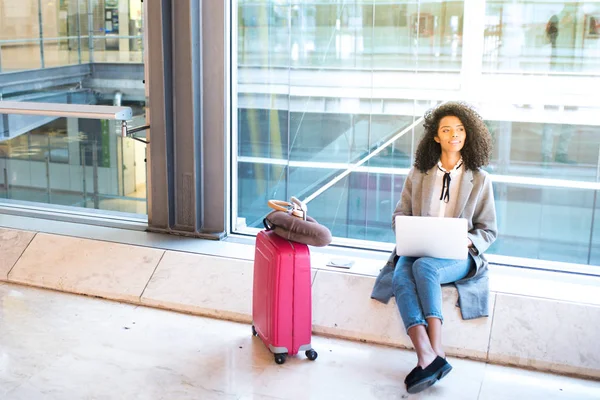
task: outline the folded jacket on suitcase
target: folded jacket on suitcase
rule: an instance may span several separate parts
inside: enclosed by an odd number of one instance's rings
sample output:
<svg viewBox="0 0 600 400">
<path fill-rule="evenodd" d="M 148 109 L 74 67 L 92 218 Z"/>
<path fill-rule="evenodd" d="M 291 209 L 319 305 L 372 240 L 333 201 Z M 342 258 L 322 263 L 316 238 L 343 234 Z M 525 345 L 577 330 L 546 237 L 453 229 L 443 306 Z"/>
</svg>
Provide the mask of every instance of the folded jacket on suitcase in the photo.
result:
<svg viewBox="0 0 600 400">
<path fill-rule="evenodd" d="M 314 218 L 307 216 L 306 220 L 301 219 L 283 211 L 273 211 L 265 217 L 265 227 L 285 239 L 317 247 L 323 247 L 331 244 L 332 236 L 330 230 L 326 227 L 318 223 Z"/>
</svg>

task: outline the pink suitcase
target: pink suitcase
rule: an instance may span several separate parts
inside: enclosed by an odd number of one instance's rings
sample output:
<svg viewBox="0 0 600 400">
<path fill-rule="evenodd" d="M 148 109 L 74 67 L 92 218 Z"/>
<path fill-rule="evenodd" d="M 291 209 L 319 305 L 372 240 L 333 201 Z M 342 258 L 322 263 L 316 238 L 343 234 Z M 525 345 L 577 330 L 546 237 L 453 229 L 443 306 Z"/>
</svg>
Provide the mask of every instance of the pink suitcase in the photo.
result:
<svg viewBox="0 0 600 400">
<path fill-rule="evenodd" d="M 296 355 L 301 351 L 305 351 L 305 355 L 311 360 L 315 360 L 319 354 L 311 348 L 312 320 L 310 252 L 307 245 L 283 239 L 271 231 L 262 231 L 257 234 L 254 267 L 253 290 L 253 335 L 258 335 L 272 353 L 277 364 L 283 364 L 288 356 Z"/>
</svg>

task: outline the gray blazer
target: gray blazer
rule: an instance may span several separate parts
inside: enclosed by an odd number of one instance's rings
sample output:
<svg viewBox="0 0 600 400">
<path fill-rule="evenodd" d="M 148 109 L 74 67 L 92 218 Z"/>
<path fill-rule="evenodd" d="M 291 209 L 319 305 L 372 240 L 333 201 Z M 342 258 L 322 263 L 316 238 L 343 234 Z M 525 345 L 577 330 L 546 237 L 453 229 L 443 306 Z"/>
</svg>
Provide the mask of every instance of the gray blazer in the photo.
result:
<svg viewBox="0 0 600 400">
<path fill-rule="evenodd" d="M 463 319 L 471 319 L 490 315 L 488 309 L 489 287 L 487 261 L 483 254 L 495 240 L 497 236 L 496 214 L 491 180 L 487 172 L 480 170 L 475 171 L 465 170 L 462 176 L 454 217 L 466 218 L 468 222 L 468 236 L 474 245 L 469 250 L 469 254 L 475 262 L 475 266 L 465 278 L 454 283 L 457 288 L 459 295 L 458 303 Z M 424 174 L 415 168 L 411 169 L 405 182 L 400 199 L 393 214 L 392 228 L 395 224 L 395 217 L 399 215 L 430 216 L 431 204 L 434 191 L 436 166 Z M 376 280 L 371 297 L 384 303 L 388 303 L 393 294 L 392 289 L 392 276 L 398 259 L 395 248 Z"/>
</svg>

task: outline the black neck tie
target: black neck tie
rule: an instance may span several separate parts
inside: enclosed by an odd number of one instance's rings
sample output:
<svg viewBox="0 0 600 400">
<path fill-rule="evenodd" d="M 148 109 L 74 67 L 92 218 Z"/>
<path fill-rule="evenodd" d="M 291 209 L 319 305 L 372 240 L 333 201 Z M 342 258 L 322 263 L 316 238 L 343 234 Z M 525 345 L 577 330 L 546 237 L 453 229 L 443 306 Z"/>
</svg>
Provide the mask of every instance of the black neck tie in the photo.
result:
<svg viewBox="0 0 600 400">
<path fill-rule="evenodd" d="M 438 169 L 443 172 L 444 172 L 442 190 L 440 198 L 440 200 L 442 200 L 446 203 L 448 203 L 450 199 L 450 185 L 451 181 L 450 172 L 448 172 L 443 169 L 438 165 Z M 457 170 L 461 167 L 462 163 L 461 161 L 454 169 Z"/>
<path fill-rule="evenodd" d="M 451 180 L 450 173 L 448 172 L 442 171 L 444 172 L 442 190 L 440 200 L 444 200 L 445 203 L 448 203 L 450 198 L 450 193 L 449 195 L 450 189 L 450 184 Z"/>
</svg>

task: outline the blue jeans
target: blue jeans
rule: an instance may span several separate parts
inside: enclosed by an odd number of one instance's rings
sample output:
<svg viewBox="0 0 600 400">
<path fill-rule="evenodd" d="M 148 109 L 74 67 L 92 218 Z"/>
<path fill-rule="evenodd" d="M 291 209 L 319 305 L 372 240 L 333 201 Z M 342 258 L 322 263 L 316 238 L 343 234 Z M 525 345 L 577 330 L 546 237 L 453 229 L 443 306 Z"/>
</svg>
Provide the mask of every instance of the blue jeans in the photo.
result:
<svg viewBox="0 0 600 400">
<path fill-rule="evenodd" d="M 397 262 L 392 281 L 392 286 L 397 305 L 401 315 L 406 330 L 417 325 L 427 325 L 426 318 L 434 317 L 440 319 L 443 323 L 442 310 L 442 299 L 441 284 L 455 282 L 465 277 L 471 268 L 475 267 L 474 261 L 470 256 L 465 260 L 456 260 L 425 257 L 419 258 L 402 256 Z"/>
</svg>

